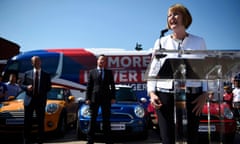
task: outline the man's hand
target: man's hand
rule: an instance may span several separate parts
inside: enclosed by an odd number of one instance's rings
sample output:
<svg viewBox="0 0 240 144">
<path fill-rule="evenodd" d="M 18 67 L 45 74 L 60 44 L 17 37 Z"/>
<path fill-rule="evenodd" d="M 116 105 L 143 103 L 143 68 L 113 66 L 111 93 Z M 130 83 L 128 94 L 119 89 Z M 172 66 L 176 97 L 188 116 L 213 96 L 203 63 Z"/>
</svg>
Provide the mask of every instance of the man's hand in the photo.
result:
<svg viewBox="0 0 240 144">
<path fill-rule="evenodd" d="M 0 94 L 0 98 L 4 98 L 5 97 L 4 94 Z"/>
<path fill-rule="evenodd" d="M 28 85 L 27 87 L 27 91 L 32 91 L 33 90 L 33 86 L 32 85 Z"/>
<path fill-rule="evenodd" d="M 115 99 L 111 99 L 111 104 L 117 103 L 116 102 L 116 100 Z"/>
<path fill-rule="evenodd" d="M 86 100 L 85 103 L 86 104 L 88 105 L 92 102 L 90 100 Z"/>
</svg>

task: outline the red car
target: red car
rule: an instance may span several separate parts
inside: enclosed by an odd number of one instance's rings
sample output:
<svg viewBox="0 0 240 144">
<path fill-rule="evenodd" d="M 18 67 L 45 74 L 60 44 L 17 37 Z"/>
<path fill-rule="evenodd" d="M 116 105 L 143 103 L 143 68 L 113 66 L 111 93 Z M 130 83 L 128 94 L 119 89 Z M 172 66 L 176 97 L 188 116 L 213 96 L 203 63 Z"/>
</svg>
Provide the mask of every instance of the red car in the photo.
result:
<svg viewBox="0 0 240 144">
<path fill-rule="evenodd" d="M 149 125 L 148 123 L 149 128 L 158 129 L 159 127 L 158 123 L 158 119 L 157 114 L 155 108 L 151 105 L 153 104 L 149 103 L 147 109 L 149 120 Z"/>
<path fill-rule="evenodd" d="M 214 138 L 218 137 L 219 140 L 228 138 L 231 139 L 234 137 L 236 130 L 236 121 L 235 121 L 233 113 L 229 105 L 225 102 L 212 101 L 207 103 L 206 103 L 203 108 L 202 113 L 200 117 L 199 133 L 202 134 L 207 134 L 208 136 L 212 136 L 209 138 Z"/>
<path fill-rule="evenodd" d="M 204 135 L 204 134 L 208 135 L 209 131 L 211 135 L 215 137 L 220 135 L 221 133 L 223 137 L 231 137 L 235 135 L 236 129 L 236 121 L 235 121 L 233 113 L 230 106 L 225 102 L 221 102 L 220 104 L 216 101 L 212 101 L 209 105 L 209 110 L 208 108 L 208 104 L 206 103 L 203 108 L 201 116 L 200 115 L 199 133 Z M 150 126 L 152 126 L 156 128 L 158 128 L 158 120 L 157 115 L 155 110 L 150 103 L 148 106 L 148 111 L 150 119 Z M 209 115 L 208 116 L 208 111 L 210 111 Z"/>
</svg>

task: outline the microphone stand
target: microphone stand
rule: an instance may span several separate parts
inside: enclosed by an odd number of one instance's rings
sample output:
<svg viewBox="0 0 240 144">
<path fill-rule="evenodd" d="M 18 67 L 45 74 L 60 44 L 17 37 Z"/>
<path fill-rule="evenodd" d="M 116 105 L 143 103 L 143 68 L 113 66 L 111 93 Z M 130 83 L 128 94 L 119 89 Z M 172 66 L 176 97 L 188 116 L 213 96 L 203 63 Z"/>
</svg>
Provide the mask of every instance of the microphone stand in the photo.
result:
<svg viewBox="0 0 240 144">
<path fill-rule="evenodd" d="M 175 132 L 175 143 L 176 141 L 176 144 L 179 139 L 180 143 L 184 143 L 186 141 L 187 125 L 188 123 L 187 118 L 186 99 L 186 75 L 187 71 L 186 66 L 185 64 L 180 64 L 176 70 L 173 74 L 174 82 L 174 114 Z"/>
<path fill-rule="evenodd" d="M 167 55 L 168 54 L 163 54 L 162 49 L 161 43 L 161 39 L 168 30 L 169 29 L 163 29 L 161 32 L 161 34 L 159 40 L 159 50 L 157 50 L 153 51 L 151 60 L 151 64 L 149 70 L 149 76 L 152 77 L 157 77 L 158 71 L 159 71 L 161 67 L 161 63 L 160 59 L 166 57 Z"/>
<path fill-rule="evenodd" d="M 168 31 L 167 27 L 166 29 L 161 30 L 161 34 L 159 38 L 159 51 L 161 52 L 155 52 L 155 57 L 158 59 L 166 57 L 167 55 L 162 53 L 163 47 L 162 49 L 161 42 L 161 38 L 166 34 L 164 33 L 168 32 Z"/>
</svg>

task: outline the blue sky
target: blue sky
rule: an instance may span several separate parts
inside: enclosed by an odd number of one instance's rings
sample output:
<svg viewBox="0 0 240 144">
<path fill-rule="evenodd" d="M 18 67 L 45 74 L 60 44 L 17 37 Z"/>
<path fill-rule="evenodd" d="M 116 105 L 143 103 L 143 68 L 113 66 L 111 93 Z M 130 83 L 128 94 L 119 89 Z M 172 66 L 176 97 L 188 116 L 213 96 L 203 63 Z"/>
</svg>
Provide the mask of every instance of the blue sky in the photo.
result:
<svg viewBox="0 0 240 144">
<path fill-rule="evenodd" d="M 169 6 L 176 3 L 180 3 L 186 6 L 191 12 L 193 19 L 193 23 L 187 31 L 190 33 L 201 36 L 205 39 L 208 49 L 240 49 L 240 43 L 239 39 L 240 29 L 240 14 L 239 12 L 240 0 L 184 0 L 180 1 L 170 0 L 0 0 L 0 15 L 1 19 L 0 26 L 0 37 L 15 42 L 21 46 L 21 51 L 25 51 L 37 49 L 60 48 L 120 48 L 128 50 L 134 50 L 136 43 L 142 44 L 143 49 L 147 50 L 152 48 L 156 39 L 159 37 L 161 29 L 166 28 L 166 17 Z"/>
</svg>

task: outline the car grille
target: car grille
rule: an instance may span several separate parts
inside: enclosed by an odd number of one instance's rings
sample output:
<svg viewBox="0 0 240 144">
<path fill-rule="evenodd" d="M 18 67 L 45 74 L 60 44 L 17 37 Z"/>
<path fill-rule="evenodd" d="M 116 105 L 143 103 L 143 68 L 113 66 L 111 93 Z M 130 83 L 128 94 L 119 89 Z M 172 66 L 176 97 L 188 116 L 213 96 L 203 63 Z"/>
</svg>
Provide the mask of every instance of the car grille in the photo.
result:
<svg viewBox="0 0 240 144">
<path fill-rule="evenodd" d="M 111 116 L 111 120 L 112 122 L 117 121 L 125 122 L 128 123 L 132 122 L 133 118 L 133 116 L 129 114 L 125 113 L 112 113 Z M 98 115 L 98 119 L 102 120 L 102 115 Z"/>
<path fill-rule="evenodd" d="M 18 120 L 20 119 L 24 119 L 24 111 L 12 111 L 10 112 L 4 112 L 0 113 L 0 125 L 4 125 L 8 122 L 7 121 L 11 123 L 13 123 L 13 125 L 19 124 L 17 122 L 17 118 Z M 34 119 L 36 119 L 36 114 L 34 111 L 33 118 Z M 20 123 L 22 123 L 21 121 Z"/>
<path fill-rule="evenodd" d="M 0 117 L 1 119 L 4 118 L 9 118 L 20 117 L 24 117 L 24 111 L 13 111 L 9 112 L 4 112 L 0 113 Z"/>
<path fill-rule="evenodd" d="M 208 115 L 204 115 L 206 114 L 203 115 L 203 114 L 200 116 L 200 120 L 208 120 Z M 219 120 L 220 118 L 220 117 L 212 115 L 210 115 L 210 119 L 213 120 Z"/>
<path fill-rule="evenodd" d="M 118 119 L 124 119 L 129 121 L 133 119 L 133 118 L 130 114 L 120 113 L 113 113 L 115 114 L 111 114 L 111 117 Z"/>
<path fill-rule="evenodd" d="M 11 111 L 9 112 L 4 112 L 0 113 L 0 119 L 5 118 L 15 118 L 16 116 L 16 118 L 20 117 L 24 117 L 24 111 Z M 36 117 L 36 113 L 34 111 L 33 116 L 34 117 Z"/>
<path fill-rule="evenodd" d="M 0 132 L 9 133 L 17 133 L 22 132 L 23 128 L 24 120 L 24 111 L 13 111 L 9 112 L 4 112 L 0 113 Z M 33 127 L 33 131 L 35 131 L 37 127 L 36 126 L 37 120 L 35 112 L 34 111 L 33 118 L 33 122 L 32 120 Z"/>
</svg>

